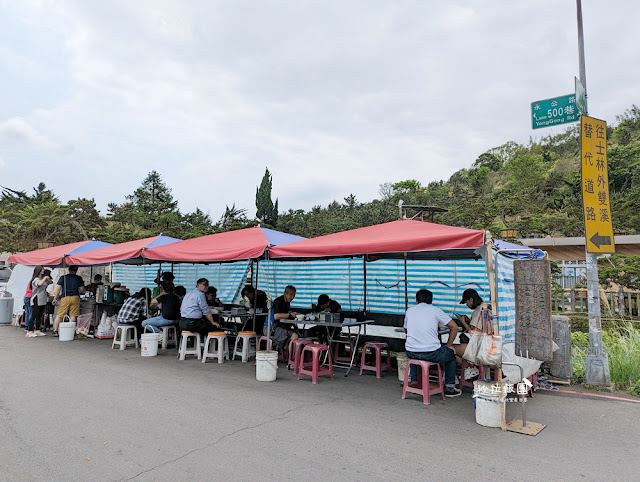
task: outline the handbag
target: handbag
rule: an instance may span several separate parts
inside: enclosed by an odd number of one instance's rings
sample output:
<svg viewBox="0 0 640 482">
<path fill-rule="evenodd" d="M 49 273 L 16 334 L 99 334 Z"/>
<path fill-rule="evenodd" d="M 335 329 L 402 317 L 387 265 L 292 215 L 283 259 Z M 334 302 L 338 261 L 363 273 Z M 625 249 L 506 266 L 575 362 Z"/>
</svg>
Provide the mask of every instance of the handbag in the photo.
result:
<svg viewBox="0 0 640 482">
<path fill-rule="evenodd" d="M 486 313 L 481 313 L 482 321 L 482 325 L 480 329 L 475 329 L 468 334 L 470 338 L 464 353 L 463 358 L 476 366 L 484 366 L 497 367 L 501 366 L 502 354 L 502 336 L 493 334 L 491 326 L 488 322 Z M 486 332 L 491 330 L 491 334 Z"/>
</svg>

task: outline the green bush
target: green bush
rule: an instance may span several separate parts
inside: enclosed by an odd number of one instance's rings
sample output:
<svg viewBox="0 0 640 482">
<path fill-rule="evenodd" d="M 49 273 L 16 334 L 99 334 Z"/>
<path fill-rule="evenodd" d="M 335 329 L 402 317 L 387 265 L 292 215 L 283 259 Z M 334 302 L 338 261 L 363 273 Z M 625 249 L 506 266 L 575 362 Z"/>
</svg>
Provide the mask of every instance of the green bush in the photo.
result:
<svg viewBox="0 0 640 482">
<path fill-rule="evenodd" d="M 603 330 L 603 344 L 608 357 L 611 379 L 617 390 L 628 391 L 636 395 L 640 395 L 640 331 L 629 322 Z M 584 380 L 585 374 L 586 357 L 589 346 L 589 340 L 588 333 L 574 332 L 571 334 L 572 346 L 572 361 L 575 381 L 580 382 Z"/>
</svg>

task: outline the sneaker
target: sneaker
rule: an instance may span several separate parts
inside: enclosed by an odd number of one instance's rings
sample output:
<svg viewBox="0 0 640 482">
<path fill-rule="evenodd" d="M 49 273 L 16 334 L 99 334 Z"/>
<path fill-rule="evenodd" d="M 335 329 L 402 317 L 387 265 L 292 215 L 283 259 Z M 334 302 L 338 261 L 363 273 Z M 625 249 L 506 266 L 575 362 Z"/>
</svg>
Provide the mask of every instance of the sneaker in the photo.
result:
<svg viewBox="0 0 640 482">
<path fill-rule="evenodd" d="M 38 336 L 33 332 L 30 332 L 28 331 L 25 336 L 26 337 L 30 338 L 34 338 Z"/>
<path fill-rule="evenodd" d="M 454 387 L 446 387 L 445 390 L 445 396 L 450 398 L 459 396 L 462 392 L 458 389 Z"/>
<path fill-rule="evenodd" d="M 54 330 L 52 332 L 52 336 L 57 337 L 59 336 L 58 331 Z"/>
<path fill-rule="evenodd" d="M 479 369 L 476 367 L 466 367 L 464 375 L 464 379 L 467 380 L 471 379 L 479 375 Z"/>
<path fill-rule="evenodd" d="M 34 332 L 36 336 L 46 336 L 46 334 L 39 330 L 37 330 Z"/>
</svg>

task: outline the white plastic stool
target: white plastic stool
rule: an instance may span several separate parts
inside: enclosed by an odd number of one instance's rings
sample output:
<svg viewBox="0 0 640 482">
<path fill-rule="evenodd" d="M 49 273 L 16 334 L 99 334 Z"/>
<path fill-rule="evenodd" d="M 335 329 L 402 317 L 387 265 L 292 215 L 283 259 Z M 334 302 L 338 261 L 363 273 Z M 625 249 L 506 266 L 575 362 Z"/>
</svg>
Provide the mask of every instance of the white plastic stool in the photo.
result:
<svg viewBox="0 0 640 482">
<path fill-rule="evenodd" d="M 139 347 L 137 329 L 134 325 L 118 324 L 116 330 L 112 344 L 112 349 L 118 346 L 120 350 L 124 350 L 128 346 L 134 346 L 137 348 Z"/>
<path fill-rule="evenodd" d="M 184 360 L 186 355 L 196 355 L 198 360 L 202 359 L 200 350 L 201 338 L 200 334 L 188 331 L 182 331 L 180 347 L 178 352 L 178 356 L 179 360 Z M 190 337 L 194 337 L 194 348 L 190 349 L 187 348 L 187 342 Z"/>
<path fill-rule="evenodd" d="M 233 356 L 234 360 L 236 356 L 240 355 L 243 363 L 248 361 L 249 357 L 255 356 L 256 350 L 251 348 L 251 340 L 253 339 L 257 347 L 258 339 L 256 332 L 252 331 L 240 331 L 237 337 L 235 342 Z M 240 351 L 238 346 L 241 341 L 241 348 Z"/>
<path fill-rule="evenodd" d="M 177 334 L 176 327 L 173 325 L 161 326 L 162 332 L 162 344 L 161 349 L 167 349 L 169 343 L 176 347 L 178 346 L 177 339 Z"/>
<path fill-rule="evenodd" d="M 205 341 L 203 354 L 202 357 L 202 363 L 206 362 L 207 358 L 217 358 L 219 363 L 223 363 L 225 358 L 229 361 L 229 355 L 228 340 L 225 332 L 220 332 L 216 331 L 214 332 L 209 332 Z"/>
</svg>

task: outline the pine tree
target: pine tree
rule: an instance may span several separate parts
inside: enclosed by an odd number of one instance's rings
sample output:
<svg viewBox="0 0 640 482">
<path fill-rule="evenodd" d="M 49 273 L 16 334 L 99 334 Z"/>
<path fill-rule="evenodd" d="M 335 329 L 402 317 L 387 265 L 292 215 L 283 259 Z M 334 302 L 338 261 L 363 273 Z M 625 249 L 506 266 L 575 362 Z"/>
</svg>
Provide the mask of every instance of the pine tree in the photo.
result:
<svg viewBox="0 0 640 482">
<path fill-rule="evenodd" d="M 278 201 L 276 198 L 275 206 L 271 198 L 272 184 L 272 177 L 267 167 L 266 169 L 260 185 L 256 190 L 256 206 L 257 210 L 256 214 L 256 218 L 265 224 L 272 226 L 276 226 L 278 218 Z"/>
</svg>

